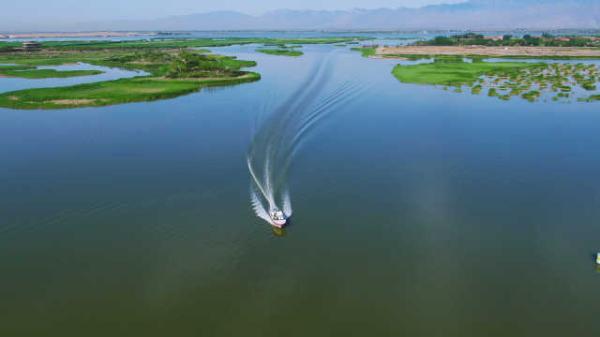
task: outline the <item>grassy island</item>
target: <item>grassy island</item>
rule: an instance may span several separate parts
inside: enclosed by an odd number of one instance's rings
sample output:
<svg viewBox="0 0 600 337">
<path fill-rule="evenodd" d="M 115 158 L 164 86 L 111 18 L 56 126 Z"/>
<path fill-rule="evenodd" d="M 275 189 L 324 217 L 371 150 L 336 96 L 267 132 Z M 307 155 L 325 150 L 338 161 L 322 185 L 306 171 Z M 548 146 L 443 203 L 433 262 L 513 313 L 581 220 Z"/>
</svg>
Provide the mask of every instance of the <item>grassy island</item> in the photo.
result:
<svg viewBox="0 0 600 337">
<path fill-rule="evenodd" d="M 589 102 L 598 100 L 598 90 L 600 79 L 600 69 L 594 64 L 549 63 L 545 60 L 584 60 L 600 59 L 600 37 L 566 36 L 557 37 L 547 34 L 535 37 L 530 35 L 515 37 L 509 35 L 501 36 L 485 36 L 478 34 L 469 33 L 455 36 L 440 36 L 428 41 L 421 41 L 405 46 L 371 46 L 353 49 L 361 52 L 364 56 L 408 60 L 432 60 L 434 62 L 408 65 L 397 65 L 393 70 L 393 74 L 400 82 L 407 83 L 442 86 L 447 90 L 453 86 L 456 93 L 468 91 L 476 95 L 483 93 L 506 101 L 516 96 L 532 102 L 537 100 L 567 101 L 576 100 Z M 513 59 L 500 62 L 492 62 L 491 58 Z M 527 59 L 537 61 L 533 62 L 518 61 Z"/>
<path fill-rule="evenodd" d="M 363 57 L 372 57 L 376 55 L 376 47 L 370 47 L 364 46 L 366 47 L 357 47 L 351 48 L 351 50 L 360 52 L 361 53 Z"/>
<path fill-rule="evenodd" d="M 266 38 L 204 38 L 172 39 L 158 38 L 147 40 L 105 41 L 45 41 L 40 43 L 44 50 L 95 50 L 118 49 L 171 49 L 221 47 L 237 45 L 252 44 L 271 45 L 273 46 L 284 45 L 325 44 L 347 43 L 366 39 L 362 37 L 327 37 L 323 38 L 304 38 L 288 39 Z M 9 52 L 20 47 L 20 43 L 14 42 L 4 42 L 0 41 L 0 52 Z"/>
<path fill-rule="evenodd" d="M 10 92 L 0 94 L 0 107 L 20 109 L 50 109 L 101 106 L 132 102 L 150 101 L 175 97 L 197 91 L 205 87 L 230 85 L 256 81 L 260 79 L 259 73 L 242 70 L 245 68 L 255 66 L 256 62 L 239 60 L 235 58 L 211 54 L 204 48 L 229 46 L 243 44 L 261 44 L 269 47 L 261 48 L 260 52 L 275 55 L 300 56 L 303 52 L 293 49 L 305 44 L 332 44 L 353 42 L 362 38 L 353 37 L 343 38 L 313 38 L 291 39 L 255 38 L 197 39 L 163 39 L 120 41 L 46 41 L 41 43 L 42 48 L 40 52 L 27 53 L 18 51 L 20 44 L 13 42 L 0 42 L 0 65 L 0 77 L 17 76 L 27 78 L 53 78 L 89 75 L 100 73 L 95 70 L 60 71 L 48 69 L 37 69 L 38 66 L 60 65 L 80 62 L 102 66 L 145 71 L 147 75 L 132 78 L 62 87 L 29 89 Z"/>
<path fill-rule="evenodd" d="M 33 64 L 61 64 L 69 62 L 74 58 L 91 64 L 135 70 L 142 70 L 148 73 L 146 76 L 63 87 L 30 89 L 4 93 L 0 94 L 0 106 L 19 109 L 49 109 L 94 106 L 103 106 L 123 103 L 149 101 L 174 97 L 197 91 L 203 87 L 229 85 L 260 80 L 260 74 L 240 70 L 244 68 L 254 66 L 256 62 L 238 60 L 232 57 L 219 56 L 196 51 L 180 50 L 146 50 L 144 51 L 126 51 L 114 52 L 108 51 L 78 54 L 74 56 L 69 53 L 37 54 L 26 58 L 10 59 L 12 63 Z"/>
<path fill-rule="evenodd" d="M 597 84 L 600 79 L 600 71 L 594 64 L 575 64 L 508 62 L 485 62 L 476 59 L 466 62 L 461 58 L 451 57 L 438 57 L 431 63 L 407 65 L 397 65 L 392 72 L 397 79 L 404 83 L 434 85 L 455 88 L 454 92 L 463 92 L 464 87 L 470 88 L 470 92 L 477 95 L 485 91 L 491 97 L 496 97 L 503 100 L 508 100 L 514 97 L 520 97 L 529 101 L 537 101 L 545 95 L 554 95 L 551 99 L 555 101 L 573 98 L 576 91 L 581 96 L 597 90 Z M 593 94 L 587 97 L 579 97 L 579 101 L 592 101 L 597 100 L 597 95 Z"/>
<path fill-rule="evenodd" d="M 191 78 L 181 79 L 173 79 L 153 77 L 147 77 L 117 80 L 78 85 L 66 87 L 30 89 L 7 93 L 0 95 L 0 106 L 21 109 L 45 109 L 70 108 L 88 106 L 102 106 L 133 102 L 150 101 L 175 97 L 194 92 L 204 87 L 227 85 L 255 81 L 261 78 L 259 74 L 249 72 L 238 76 L 226 78 L 215 78 L 195 79 Z"/>
<path fill-rule="evenodd" d="M 75 70 L 61 71 L 53 69 L 38 69 L 34 66 L 0 66 L 0 77 L 14 77 L 31 79 L 54 78 L 63 78 L 94 75 L 101 74 L 103 71 L 95 70 Z"/>
<path fill-rule="evenodd" d="M 258 48 L 260 49 L 256 49 L 256 51 L 262 53 L 272 55 L 285 56 L 294 57 L 298 57 L 303 55 L 303 52 L 301 51 L 289 48 L 280 48 L 276 49 L 268 48 Z"/>
<path fill-rule="evenodd" d="M 516 74 L 522 69 L 544 66 L 539 64 L 509 62 L 503 63 L 495 63 L 477 62 L 471 63 L 459 61 L 449 62 L 447 60 L 438 58 L 435 62 L 422 64 L 408 65 L 397 65 L 393 70 L 393 75 L 402 82 L 406 83 L 439 85 L 450 86 L 473 85 L 482 75 L 493 75 L 500 74 L 508 76 L 512 74 Z"/>
</svg>

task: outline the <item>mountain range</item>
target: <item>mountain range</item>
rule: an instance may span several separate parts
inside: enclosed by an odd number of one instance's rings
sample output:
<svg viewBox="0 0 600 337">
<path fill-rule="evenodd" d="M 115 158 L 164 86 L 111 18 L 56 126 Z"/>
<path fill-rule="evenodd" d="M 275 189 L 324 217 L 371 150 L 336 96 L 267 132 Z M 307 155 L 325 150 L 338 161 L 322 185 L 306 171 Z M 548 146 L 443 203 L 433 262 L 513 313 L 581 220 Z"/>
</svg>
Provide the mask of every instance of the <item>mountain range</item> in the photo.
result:
<svg viewBox="0 0 600 337">
<path fill-rule="evenodd" d="M 220 11 L 196 14 L 166 17 L 148 20 L 127 20 L 96 22 L 82 22 L 66 25 L 61 23 L 46 29 L 63 30 L 246 30 L 412 30 L 435 29 L 507 30 L 519 28 L 530 29 L 600 29 L 600 0 L 518 0 L 471 0 L 464 3 L 427 6 L 419 8 L 400 8 L 362 9 L 331 11 L 301 10 L 277 10 L 258 15 L 252 15 L 231 11 Z"/>
</svg>

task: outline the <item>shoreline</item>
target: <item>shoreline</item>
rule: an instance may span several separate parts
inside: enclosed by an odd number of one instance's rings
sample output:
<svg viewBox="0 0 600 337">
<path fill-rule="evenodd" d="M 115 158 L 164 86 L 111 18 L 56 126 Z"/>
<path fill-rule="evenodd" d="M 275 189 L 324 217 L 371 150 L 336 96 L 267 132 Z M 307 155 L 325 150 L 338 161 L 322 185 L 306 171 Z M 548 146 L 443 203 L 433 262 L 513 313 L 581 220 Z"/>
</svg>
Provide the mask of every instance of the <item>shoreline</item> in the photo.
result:
<svg viewBox="0 0 600 337">
<path fill-rule="evenodd" d="M 434 55 L 463 56 L 507 57 L 525 57 L 529 58 L 544 57 L 555 57 L 559 58 L 563 57 L 584 58 L 588 57 L 593 58 L 600 58 L 600 49 L 579 47 L 527 47 L 523 46 L 503 47 L 471 46 L 400 46 L 396 47 L 377 47 L 374 56 L 389 58 L 417 55 L 421 56 Z"/>
<path fill-rule="evenodd" d="M 75 32 L 71 33 L 67 32 L 39 33 L 0 33 L 0 39 L 5 39 L 9 40 L 14 39 L 28 39 L 51 38 L 87 38 L 116 37 L 131 37 L 151 35 L 155 35 L 154 32 L 147 33 L 133 32 L 120 32 L 98 31 L 92 32 Z"/>
</svg>

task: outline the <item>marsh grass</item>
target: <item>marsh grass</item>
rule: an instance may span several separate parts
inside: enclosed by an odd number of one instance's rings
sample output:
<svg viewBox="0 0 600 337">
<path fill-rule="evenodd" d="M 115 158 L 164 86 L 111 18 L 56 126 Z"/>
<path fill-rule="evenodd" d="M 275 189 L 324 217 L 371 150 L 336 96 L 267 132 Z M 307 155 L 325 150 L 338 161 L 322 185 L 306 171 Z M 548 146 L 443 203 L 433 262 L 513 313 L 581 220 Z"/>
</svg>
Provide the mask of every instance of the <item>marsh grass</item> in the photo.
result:
<svg viewBox="0 0 600 337">
<path fill-rule="evenodd" d="M 293 57 L 298 57 L 303 55 L 303 53 L 304 52 L 289 48 L 270 49 L 272 48 L 259 48 L 255 51 L 262 53 L 270 55 L 284 56 Z"/>
<path fill-rule="evenodd" d="M 66 87 L 30 89 L 0 94 L 0 106 L 21 109 L 46 109 L 69 108 L 88 106 L 102 106 L 134 102 L 152 101 L 162 99 L 171 98 L 198 91 L 202 88 L 207 87 L 237 84 L 255 81 L 261 78 L 257 73 L 248 72 L 236 77 L 195 79 L 174 79 L 142 77 L 77 85 Z"/>
<path fill-rule="evenodd" d="M 505 100 L 509 100 L 514 97 L 520 97 L 533 103 L 543 97 L 545 93 L 554 92 L 559 94 L 555 96 L 554 101 L 575 98 L 583 92 L 588 91 L 596 91 L 599 78 L 598 68 L 592 64 L 578 64 L 507 62 L 483 62 L 479 60 L 471 62 L 465 62 L 459 57 L 436 57 L 433 63 L 409 65 L 397 65 L 393 71 L 393 75 L 402 82 L 406 83 L 456 87 L 455 92 L 463 92 L 457 88 L 465 87 L 470 88 L 472 94 L 480 94 L 486 87 L 488 96 Z M 583 98 L 583 101 L 593 101 L 594 99 Z"/>
<path fill-rule="evenodd" d="M 58 88 L 30 89 L 0 94 L 0 106 L 5 107 L 29 109 L 43 109 L 109 105 L 130 102 L 148 101 L 165 98 L 174 97 L 198 90 L 207 86 L 228 85 L 259 80 L 260 74 L 241 70 L 242 68 L 255 66 L 256 62 L 239 60 L 235 58 L 209 54 L 205 47 L 217 47 L 250 44 L 268 45 L 276 48 L 265 48 L 262 52 L 274 55 L 299 56 L 303 53 L 296 49 L 305 44 L 326 44 L 355 43 L 365 37 L 327 37 L 319 38 L 284 39 L 262 38 L 236 38 L 216 39 L 210 38 L 188 39 L 163 39 L 120 41 L 47 41 L 42 43 L 42 50 L 34 53 L 15 52 L 12 48 L 19 44 L 0 42 L 0 64 L 12 64 L 19 69 L 2 66 L 0 70 L 6 76 L 10 76 L 12 71 L 18 71 L 20 76 L 33 78 L 78 76 L 91 74 L 96 71 L 67 71 L 63 72 L 33 69 L 41 65 L 58 65 L 81 62 L 96 65 L 148 72 L 148 76 Z"/>
<path fill-rule="evenodd" d="M 19 109 L 50 109 L 92 106 L 102 106 L 133 102 L 150 101 L 175 97 L 197 91 L 205 87 L 229 85 L 255 81 L 261 79 L 259 74 L 242 70 L 241 68 L 255 66 L 256 62 L 239 60 L 233 57 L 214 55 L 208 55 L 198 52 L 183 50 L 179 51 L 140 51 L 125 53 L 113 53 L 106 51 L 99 53 L 93 53 L 79 59 L 92 64 L 135 70 L 145 70 L 149 75 L 134 78 L 75 85 L 66 87 L 29 89 L 0 94 L 0 106 Z M 16 63 L 22 63 L 21 67 L 27 67 L 32 64 L 54 64 L 59 61 L 71 60 L 69 54 L 45 59 L 41 57 L 17 60 L 12 60 Z M 8 61 L 0 59 L 0 63 Z"/>
<path fill-rule="evenodd" d="M 397 65 L 393 70 L 393 75 L 402 82 L 406 83 L 440 85 L 447 85 L 451 86 L 462 85 L 472 86 L 481 76 L 488 74 L 495 75 L 508 75 L 519 71 L 519 69 L 538 66 L 539 65 L 528 63 L 480 63 L 450 62 L 445 59 L 442 61 L 437 61 L 433 63 L 412 65 Z"/>
<path fill-rule="evenodd" d="M 4 66 L 0 67 L 0 74 L 9 77 L 14 77 L 30 79 L 60 78 L 64 78 L 97 75 L 104 72 L 97 70 L 69 70 L 63 71 L 52 69 L 38 69 L 34 66 L 24 66 Z"/>
<path fill-rule="evenodd" d="M 363 57 L 372 57 L 376 55 L 376 47 L 368 47 L 364 46 L 366 47 L 355 47 L 351 48 L 351 50 L 360 52 Z"/>
<path fill-rule="evenodd" d="M 142 39 L 138 40 L 120 41 L 48 41 L 42 42 L 42 48 L 45 49 L 74 51 L 75 50 L 95 50 L 118 49 L 171 49 L 192 48 L 219 47 L 248 44 L 257 44 L 282 45 L 289 44 L 293 45 L 314 44 L 329 44 L 353 42 L 367 38 L 357 36 L 355 37 L 334 37 L 312 38 L 285 39 L 269 38 L 226 38 L 222 39 L 214 38 L 165 39 L 158 38 L 148 40 Z M 18 46 L 15 44 L 11 44 L 0 42 L 0 48 L 4 47 L 8 48 Z"/>
<path fill-rule="evenodd" d="M 600 95 L 592 95 L 586 98 L 580 100 L 590 102 L 596 101 L 600 101 Z"/>
</svg>

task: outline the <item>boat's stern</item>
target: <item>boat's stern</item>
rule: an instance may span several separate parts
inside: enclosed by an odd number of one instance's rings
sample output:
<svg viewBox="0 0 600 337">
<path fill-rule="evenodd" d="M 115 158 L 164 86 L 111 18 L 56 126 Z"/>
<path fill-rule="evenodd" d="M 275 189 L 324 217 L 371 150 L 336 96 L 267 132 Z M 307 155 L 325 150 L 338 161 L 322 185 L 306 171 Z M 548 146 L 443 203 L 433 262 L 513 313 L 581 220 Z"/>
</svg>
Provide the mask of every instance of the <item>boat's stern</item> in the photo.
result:
<svg viewBox="0 0 600 337">
<path fill-rule="evenodd" d="M 283 228 L 286 225 L 287 221 L 288 220 L 276 220 L 272 219 L 272 225 L 279 228 Z"/>
<path fill-rule="evenodd" d="M 273 209 L 270 213 L 271 222 L 273 226 L 280 228 L 282 228 L 286 225 L 287 221 L 287 217 L 281 210 L 277 209 Z"/>
</svg>

